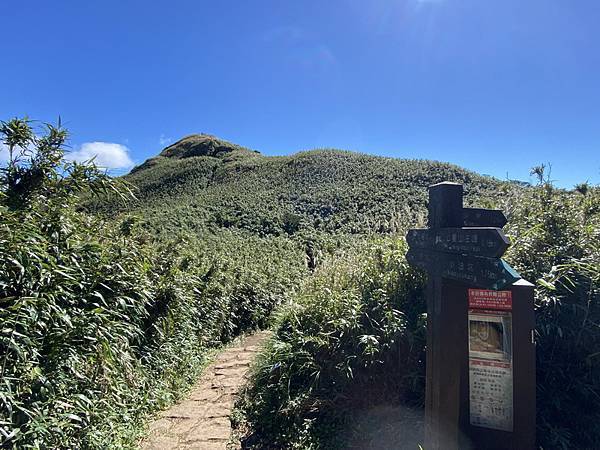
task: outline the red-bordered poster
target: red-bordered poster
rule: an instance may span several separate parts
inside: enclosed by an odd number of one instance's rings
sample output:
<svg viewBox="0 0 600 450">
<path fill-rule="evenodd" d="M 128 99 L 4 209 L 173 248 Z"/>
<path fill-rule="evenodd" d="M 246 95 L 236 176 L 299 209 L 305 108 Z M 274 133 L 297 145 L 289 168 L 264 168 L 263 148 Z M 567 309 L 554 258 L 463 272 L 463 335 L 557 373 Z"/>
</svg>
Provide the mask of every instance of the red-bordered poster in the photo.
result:
<svg viewBox="0 0 600 450">
<path fill-rule="evenodd" d="M 469 289 L 469 308 L 476 309 L 484 309 L 499 310 L 512 311 L 512 295 L 511 291 L 498 291 L 478 289 Z"/>
<path fill-rule="evenodd" d="M 469 366 L 470 388 L 470 421 L 472 425 L 507 431 L 513 431 L 513 384 L 512 361 L 512 297 L 510 291 L 495 291 L 479 289 L 469 289 Z"/>
</svg>

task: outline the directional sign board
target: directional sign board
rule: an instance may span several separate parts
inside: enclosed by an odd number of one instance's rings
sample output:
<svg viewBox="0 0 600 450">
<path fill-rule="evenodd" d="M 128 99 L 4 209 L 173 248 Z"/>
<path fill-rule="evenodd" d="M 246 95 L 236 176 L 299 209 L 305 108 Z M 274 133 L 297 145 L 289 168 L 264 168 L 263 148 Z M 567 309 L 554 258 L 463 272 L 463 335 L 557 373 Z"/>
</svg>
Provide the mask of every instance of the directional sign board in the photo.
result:
<svg viewBox="0 0 600 450">
<path fill-rule="evenodd" d="M 415 251 L 411 249 L 406 256 L 408 262 L 427 271 L 432 275 L 463 282 L 475 287 L 490 289 L 501 289 L 513 283 L 521 278 L 519 274 L 502 259 L 476 256 L 445 253 L 419 249 Z"/>
<path fill-rule="evenodd" d="M 425 447 L 429 450 L 459 450 L 465 448 L 505 450 L 533 450 L 535 446 L 535 347 L 532 339 L 535 322 L 533 306 L 533 285 L 524 281 L 501 257 L 510 243 L 500 229 L 508 222 L 502 211 L 463 207 L 463 185 L 445 181 L 429 187 L 428 229 L 410 229 L 406 237 L 409 248 L 406 258 L 409 264 L 428 271 L 425 421 Z"/>
<path fill-rule="evenodd" d="M 501 210 L 496 210 L 476 208 L 462 208 L 463 226 L 468 227 L 491 227 L 502 228 L 508 221 Z"/>
<path fill-rule="evenodd" d="M 407 238 L 407 243 L 411 249 L 421 249 L 460 254 L 466 253 L 471 255 L 495 258 L 502 256 L 509 245 L 509 241 L 499 228 L 486 228 L 480 227 L 478 228 L 446 228 L 414 229 L 408 231 Z"/>
</svg>

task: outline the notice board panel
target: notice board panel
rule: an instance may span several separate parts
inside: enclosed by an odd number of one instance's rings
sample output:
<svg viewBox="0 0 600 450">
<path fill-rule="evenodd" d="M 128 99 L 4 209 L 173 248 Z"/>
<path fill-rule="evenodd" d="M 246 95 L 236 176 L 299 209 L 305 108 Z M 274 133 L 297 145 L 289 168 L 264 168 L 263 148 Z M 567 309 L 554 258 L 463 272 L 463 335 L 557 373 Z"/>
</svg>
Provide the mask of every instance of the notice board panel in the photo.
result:
<svg viewBox="0 0 600 450">
<path fill-rule="evenodd" d="M 512 300 L 510 291 L 497 291 L 477 289 L 469 289 L 469 379 L 470 421 L 471 425 L 510 432 L 513 431 L 513 364 L 512 339 Z"/>
</svg>

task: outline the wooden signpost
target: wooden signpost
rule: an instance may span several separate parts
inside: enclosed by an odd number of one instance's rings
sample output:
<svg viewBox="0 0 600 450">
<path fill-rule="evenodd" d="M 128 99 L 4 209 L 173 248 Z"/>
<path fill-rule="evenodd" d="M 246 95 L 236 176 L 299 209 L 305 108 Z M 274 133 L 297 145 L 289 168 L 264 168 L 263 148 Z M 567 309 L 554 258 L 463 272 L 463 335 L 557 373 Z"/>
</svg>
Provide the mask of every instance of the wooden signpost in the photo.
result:
<svg viewBox="0 0 600 450">
<path fill-rule="evenodd" d="M 414 229 L 409 231 L 407 235 L 407 241 L 411 249 L 430 250 L 461 254 L 465 253 L 476 256 L 484 257 L 497 258 L 504 254 L 509 245 L 509 241 L 499 228 L 492 228 L 478 227 L 476 228 L 451 228 L 429 229 Z"/>
<path fill-rule="evenodd" d="M 463 220 L 463 226 L 468 227 L 486 226 L 500 228 L 504 227 L 506 225 L 507 221 L 502 211 L 498 210 L 494 210 L 477 208 L 463 208 L 462 212 Z"/>
<path fill-rule="evenodd" d="M 426 407 L 425 450 L 500 449 L 531 450 L 535 449 L 535 365 L 533 285 L 523 280 L 501 257 L 508 247 L 509 241 L 500 229 L 507 223 L 502 211 L 463 207 L 463 186 L 455 183 L 440 183 L 429 188 L 429 228 L 409 230 L 407 237 L 409 246 L 408 263 L 428 271 L 427 313 L 428 317 L 427 342 Z"/>
</svg>

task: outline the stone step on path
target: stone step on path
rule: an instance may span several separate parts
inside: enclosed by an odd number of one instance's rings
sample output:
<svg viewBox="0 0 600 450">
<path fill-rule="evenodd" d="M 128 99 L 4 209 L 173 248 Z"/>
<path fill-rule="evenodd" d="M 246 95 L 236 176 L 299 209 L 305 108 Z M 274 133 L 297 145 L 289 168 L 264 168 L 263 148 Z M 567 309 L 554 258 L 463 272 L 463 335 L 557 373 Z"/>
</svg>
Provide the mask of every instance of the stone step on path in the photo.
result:
<svg viewBox="0 0 600 450">
<path fill-rule="evenodd" d="M 231 431 L 230 416 L 237 394 L 246 381 L 249 368 L 261 345 L 269 337 L 269 332 L 259 332 L 241 339 L 233 345 L 224 349 L 204 371 L 187 398 L 162 413 L 150 426 L 148 435 L 141 443 L 141 450 L 225 450 L 230 439 Z"/>
</svg>

